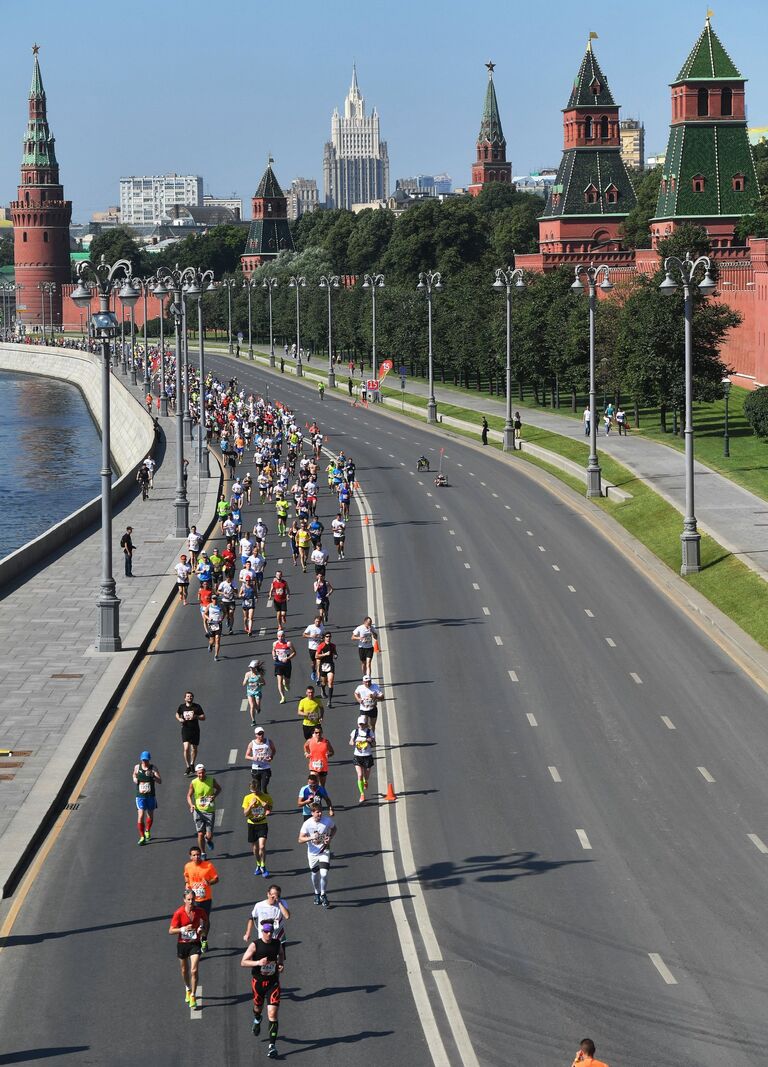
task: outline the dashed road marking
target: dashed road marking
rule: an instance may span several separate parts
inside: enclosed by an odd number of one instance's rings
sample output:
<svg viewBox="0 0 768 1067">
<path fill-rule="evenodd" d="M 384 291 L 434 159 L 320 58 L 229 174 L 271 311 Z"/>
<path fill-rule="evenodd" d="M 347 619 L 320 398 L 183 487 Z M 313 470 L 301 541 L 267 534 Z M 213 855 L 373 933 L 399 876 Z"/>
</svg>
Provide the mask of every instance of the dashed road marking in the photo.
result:
<svg viewBox="0 0 768 1067">
<path fill-rule="evenodd" d="M 768 854 L 768 846 L 755 834 L 750 833 L 746 835 L 761 854 Z"/>
<path fill-rule="evenodd" d="M 505 509 L 507 510 L 511 510 L 511 506 L 507 504 L 505 504 Z"/>
<path fill-rule="evenodd" d="M 459 467 L 463 467 L 463 464 L 461 463 L 457 463 L 458 468 Z"/>
<path fill-rule="evenodd" d="M 480 588 L 479 583 L 472 582 L 474 590 L 479 590 Z"/>
<path fill-rule="evenodd" d="M 670 718 L 665 715 L 660 716 L 661 720 L 669 730 L 677 730 L 674 724 Z"/>
<path fill-rule="evenodd" d="M 449 529 L 449 534 L 451 535 L 455 535 L 455 530 L 453 529 Z"/>
<path fill-rule="evenodd" d="M 197 1007 L 193 1010 L 190 1006 L 190 1021 L 201 1021 L 202 1017 L 202 995 L 203 989 L 202 985 L 198 985 L 196 989 L 196 1001 Z"/>
<path fill-rule="evenodd" d="M 562 779 L 558 770 L 556 766 L 549 766 L 548 769 L 551 776 L 554 782 L 559 783 L 563 780 Z"/>
<path fill-rule="evenodd" d="M 440 509 L 441 511 L 441 505 L 440 505 L 436 503 L 434 506 L 436 509 Z"/>
<path fill-rule="evenodd" d="M 539 544 L 538 548 L 540 552 L 546 552 L 546 548 L 544 546 L 540 545 Z"/>
<path fill-rule="evenodd" d="M 240 710 L 242 712 L 246 711 L 248 706 L 248 702 L 246 698 L 241 699 Z"/>
<path fill-rule="evenodd" d="M 475 477 L 475 476 L 474 472 L 469 472 L 470 474 L 470 476 Z"/>
<path fill-rule="evenodd" d="M 492 495 L 494 498 L 498 498 L 499 495 L 497 493 L 493 492 Z"/>
<path fill-rule="evenodd" d="M 527 535 L 532 537 L 533 535 L 532 531 L 528 530 L 526 530 L 526 533 Z"/>
<path fill-rule="evenodd" d="M 442 517 L 443 521 L 448 521 L 448 517 L 446 516 L 444 516 Z"/>
<path fill-rule="evenodd" d="M 487 483 L 486 483 L 482 481 L 480 483 L 482 487 L 487 487 Z"/>
<path fill-rule="evenodd" d="M 266 632 L 266 627 L 263 627 L 259 629 L 259 636 L 261 637 L 265 636 Z"/>
<path fill-rule="evenodd" d="M 589 609 L 584 609 L 586 615 L 590 618 L 594 618 L 594 613 Z"/>
<path fill-rule="evenodd" d="M 519 522 L 523 521 L 522 520 L 521 517 L 517 516 L 515 516 L 515 520 Z"/>
<path fill-rule="evenodd" d="M 592 846 L 586 833 L 583 829 L 576 829 L 576 833 L 578 837 L 579 841 L 581 845 L 584 850 L 591 850 Z"/>
<path fill-rule="evenodd" d="M 237 761 L 238 753 L 238 749 L 231 749 L 229 753 L 228 763 L 231 765 L 235 764 Z"/>
<path fill-rule="evenodd" d="M 430 492 L 426 492 L 428 493 L 426 495 L 431 498 L 434 495 Z"/>
<path fill-rule="evenodd" d="M 279 565 L 283 564 L 284 560 L 283 558 L 279 558 L 277 561 L 278 566 Z"/>
<path fill-rule="evenodd" d="M 490 616 L 491 613 L 489 608 L 483 605 L 482 610 L 485 616 Z"/>
<path fill-rule="evenodd" d="M 515 670 L 509 670 L 508 675 L 511 681 L 517 683 L 519 680 L 518 676 Z"/>
<path fill-rule="evenodd" d="M 530 725 L 535 728 L 538 724 L 535 717 L 532 713 L 527 713 L 526 716 Z"/>
<path fill-rule="evenodd" d="M 494 639 L 496 644 L 500 646 L 504 644 L 503 643 L 501 636 L 495 635 Z"/>
<path fill-rule="evenodd" d="M 636 684 L 643 684 L 642 680 L 636 672 L 630 672 L 630 676 Z"/>
<path fill-rule="evenodd" d="M 281 547 L 283 548 L 287 547 L 287 543 L 288 542 L 284 541 L 282 542 L 281 543 Z"/>
<path fill-rule="evenodd" d="M 466 569 L 471 569 L 471 565 L 468 563 L 464 563 L 465 570 Z"/>
<path fill-rule="evenodd" d="M 457 545 L 455 546 L 457 551 L 458 552 L 463 552 L 463 550 L 462 546 Z"/>
<path fill-rule="evenodd" d="M 607 644 L 611 647 L 616 647 L 616 643 L 612 638 L 608 637 L 605 638 Z"/>
<path fill-rule="evenodd" d="M 420 480 L 418 480 L 418 484 L 423 486 L 424 484 L 424 482 Z"/>
<path fill-rule="evenodd" d="M 575 593 L 576 591 L 575 587 L 571 586 L 573 585 L 568 585 L 568 587 L 567 587 L 570 592 Z"/>
<path fill-rule="evenodd" d="M 552 568 L 555 572 L 559 572 L 560 570 L 559 566 L 554 564 L 553 563 Z"/>
<path fill-rule="evenodd" d="M 677 980 L 672 974 L 662 958 L 658 953 L 648 953 L 649 957 L 652 963 L 659 973 L 666 984 L 671 985 L 678 984 Z"/>
<path fill-rule="evenodd" d="M 703 766 L 699 766 L 697 769 L 707 783 L 715 783 L 715 779 L 707 769 L 707 768 Z"/>
</svg>

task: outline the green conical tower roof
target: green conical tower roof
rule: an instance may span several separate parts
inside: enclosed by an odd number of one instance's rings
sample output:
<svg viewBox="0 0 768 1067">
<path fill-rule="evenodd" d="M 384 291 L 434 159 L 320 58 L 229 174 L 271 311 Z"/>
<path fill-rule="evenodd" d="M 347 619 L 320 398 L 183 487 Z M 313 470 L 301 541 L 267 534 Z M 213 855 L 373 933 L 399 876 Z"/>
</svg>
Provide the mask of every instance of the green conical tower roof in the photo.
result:
<svg viewBox="0 0 768 1067">
<path fill-rule="evenodd" d="M 486 66 L 488 66 L 489 78 L 478 141 L 501 144 L 505 143 L 493 79 L 493 64 L 489 62 Z"/>
<path fill-rule="evenodd" d="M 566 109 L 589 106 L 616 106 L 606 78 L 602 72 L 592 48 L 590 39 L 578 73 L 574 81 Z"/>
<path fill-rule="evenodd" d="M 729 56 L 711 26 L 710 17 L 707 17 L 704 28 L 680 71 L 674 84 L 689 81 L 716 80 L 744 80 L 742 75 Z"/>
<path fill-rule="evenodd" d="M 272 168 L 273 158 L 269 157 L 268 164 L 256 191 L 255 197 L 260 198 L 281 198 L 285 195 L 278 182 Z"/>
<path fill-rule="evenodd" d="M 34 63 L 32 81 L 29 96 L 29 116 L 23 142 L 22 166 L 47 167 L 56 168 L 55 139 L 51 133 L 48 125 L 46 99 L 38 58 L 38 45 L 33 45 Z"/>
</svg>

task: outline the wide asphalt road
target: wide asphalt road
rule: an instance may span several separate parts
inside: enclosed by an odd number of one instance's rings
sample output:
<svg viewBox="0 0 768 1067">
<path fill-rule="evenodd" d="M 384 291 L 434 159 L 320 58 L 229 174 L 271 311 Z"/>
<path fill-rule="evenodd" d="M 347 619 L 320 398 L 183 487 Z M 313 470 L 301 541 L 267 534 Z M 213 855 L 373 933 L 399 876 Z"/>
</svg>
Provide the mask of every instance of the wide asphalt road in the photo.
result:
<svg viewBox="0 0 768 1067">
<path fill-rule="evenodd" d="M 565 503 L 479 449 L 446 441 L 447 490 L 414 471 L 417 454 L 437 455 L 440 437 L 333 398 L 323 404 L 293 380 L 220 357 L 211 361 L 216 372 L 277 396 L 328 428 L 329 447 L 355 456 L 369 527 L 354 521 L 346 564 L 333 565 L 335 638 L 342 652 L 338 704 L 327 716 L 327 731 L 340 756 L 329 777 L 339 827 L 328 914 L 314 908 L 293 803 L 304 769 L 294 703 L 279 706 L 269 686 L 263 712 L 279 750 L 273 779 L 272 870 L 293 910 L 278 1047 L 286 1058 L 309 1052 L 318 1064 L 460 1063 L 562 1065 L 587 1034 L 612 1067 L 651 1063 L 671 1067 L 764 1064 L 768 1036 L 764 1008 L 768 971 L 762 883 L 768 852 L 768 796 L 764 778 L 765 696 L 697 627 Z M 158 1063 L 250 1063 L 265 1050 L 250 1035 L 248 976 L 238 965 L 246 914 L 265 886 L 253 877 L 239 806 L 248 778 L 241 756 L 249 735 L 240 682 L 250 656 L 266 654 L 274 626 L 262 600 L 256 640 L 226 638 L 221 664 L 206 655 L 196 606 L 176 610 L 142 672 L 109 744 L 34 885 L 0 958 L 4 1062 L 134 1063 L 138 1052 Z M 174 708 L 189 685 L 207 711 L 201 754 L 224 786 L 222 832 L 213 858 L 219 867 L 210 954 L 202 963 L 203 1009 L 195 1019 L 184 1005 L 167 920 L 180 899 L 181 870 L 192 836 Z M 348 633 L 367 611 L 387 623 L 377 664 L 387 696 L 378 731 L 390 746 L 378 766 L 380 793 L 391 777 L 400 795 L 397 805 L 357 805 L 346 740 L 354 722 L 357 658 Z M 146 745 L 164 774 L 155 839 L 150 848 L 135 848 L 130 770 Z M 311 577 L 291 572 L 293 636 L 309 621 Z M 269 573 L 284 550 L 272 534 Z"/>
</svg>

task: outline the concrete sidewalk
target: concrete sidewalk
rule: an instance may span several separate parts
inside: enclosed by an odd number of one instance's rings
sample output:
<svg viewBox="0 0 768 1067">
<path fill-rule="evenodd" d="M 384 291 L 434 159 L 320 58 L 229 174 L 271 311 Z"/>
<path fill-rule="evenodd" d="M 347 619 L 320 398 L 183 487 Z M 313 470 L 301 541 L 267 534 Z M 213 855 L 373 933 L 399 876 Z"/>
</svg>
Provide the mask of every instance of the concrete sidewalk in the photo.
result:
<svg viewBox="0 0 768 1067">
<path fill-rule="evenodd" d="M 100 528 L 68 545 L 58 556 L 33 571 L 24 582 L 3 591 L 0 618 L 0 646 L 4 650 L 0 667 L 0 749 L 11 749 L 14 756 L 0 760 L 0 883 L 4 897 L 12 891 L 46 824 L 71 788 L 74 772 L 105 716 L 110 714 L 129 675 L 140 657 L 168 603 L 175 597 L 175 576 L 171 571 L 183 544 L 173 536 L 174 522 L 176 428 L 174 418 L 160 419 L 163 435 L 153 490 L 145 503 L 134 492 L 116 509 L 113 525 L 114 574 L 117 582 L 123 652 L 112 654 L 99 653 L 94 649 L 98 620 L 96 602 L 101 571 Z M 200 507 L 198 511 L 196 449 L 185 441 L 185 454 L 189 459 L 190 521 L 203 533 L 213 522 L 220 480 L 220 465 L 211 460 L 212 478 L 201 483 Z M 124 558 L 118 543 L 127 525 L 132 525 L 134 545 L 133 578 L 124 577 Z M 128 388 L 141 400 L 143 388 Z"/>
<path fill-rule="evenodd" d="M 694 475 L 695 510 L 699 528 L 768 581 L 768 502 L 739 486 L 711 468 L 696 462 Z M 598 453 L 605 453 L 623 465 L 683 514 L 685 506 L 684 454 L 662 443 L 632 434 L 620 437 L 614 429 L 607 438 L 602 432 L 598 436 Z M 505 401 L 457 389 L 435 386 L 439 416 L 441 404 L 459 406 L 478 413 L 474 427 L 479 436 L 482 414 L 505 417 Z M 587 441 L 581 420 L 536 409 L 522 408 L 523 442 L 527 424 L 583 442 Z M 304 364 L 305 374 L 318 380 L 326 374 L 327 360 L 316 357 L 310 365 Z M 408 393 L 425 398 L 429 395 L 427 383 L 409 378 L 406 383 Z M 340 391 L 346 392 L 348 373 L 343 363 L 336 371 Z M 268 358 L 266 350 L 258 348 L 255 359 L 263 362 Z M 289 359 L 285 363 L 286 373 L 295 373 L 295 362 Z M 399 411 L 400 401 L 387 399 L 387 405 Z M 210 346 L 225 353 L 226 346 Z M 242 349 L 240 358 L 248 360 Z"/>
</svg>

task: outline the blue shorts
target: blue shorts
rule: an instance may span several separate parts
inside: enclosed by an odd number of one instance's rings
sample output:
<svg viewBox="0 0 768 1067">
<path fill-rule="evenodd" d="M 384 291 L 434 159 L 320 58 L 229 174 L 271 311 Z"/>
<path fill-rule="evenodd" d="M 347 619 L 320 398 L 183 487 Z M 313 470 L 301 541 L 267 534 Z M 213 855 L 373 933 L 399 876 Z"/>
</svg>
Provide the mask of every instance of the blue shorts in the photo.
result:
<svg viewBox="0 0 768 1067">
<path fill-rule="evenodd" d="M 153 796 L 136 796 L 136 805 L 138 810 L 146 810 L 151 811 L 157 809 L 157 798 Z"/>
</svg>

